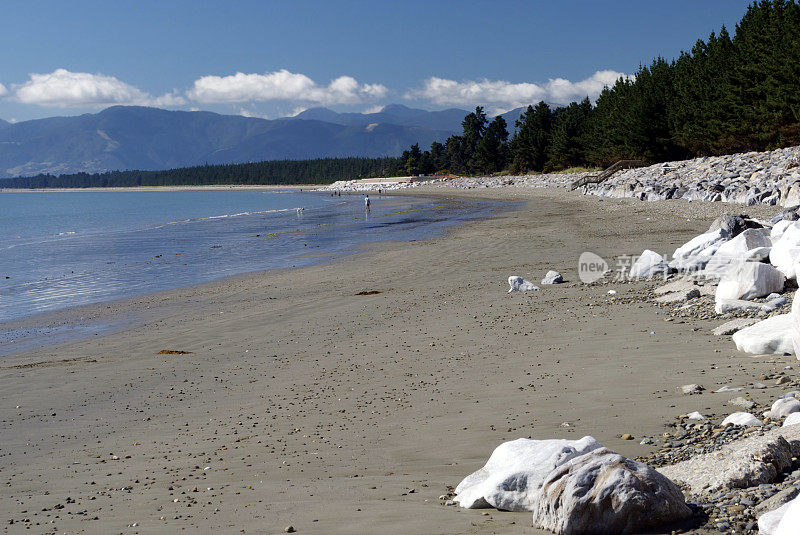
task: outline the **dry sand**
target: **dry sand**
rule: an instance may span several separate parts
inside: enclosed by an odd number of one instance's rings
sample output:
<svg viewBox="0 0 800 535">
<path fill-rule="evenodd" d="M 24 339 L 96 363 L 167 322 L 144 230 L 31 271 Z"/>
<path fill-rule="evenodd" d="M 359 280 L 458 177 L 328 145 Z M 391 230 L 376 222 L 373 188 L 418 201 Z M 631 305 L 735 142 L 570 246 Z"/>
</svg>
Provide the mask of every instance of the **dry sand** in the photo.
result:
<svg viewBox="0 0 800 535">
<path fill-rule="evenodd" d="M 507 189 L 458 192 L 434 187 L 429 192 L 526 200 L 523 208 L 456 228 L 446 237 L 421 242 L 380 244 L 363 253 L 310 268 L 253 274 L 205 285 L 78 309 L 22 322 L 18 326 L 80 318 L 135 321 L 128 330 L 3 358 L 1 374 L 0 519 L 5 533 L 282 533 L 289 524 L 299 533 L 340 534 L 537 533 L 527 513 L 467 510 L 443 505 L 437 497 L 482 465 L 499 442 L 520 437 L 575 438 L 588 434 L 627 456 L 646 455 L 653 447 L 619 439 L 620 434 L 657 435 L 681 412 L 723 413 L 730 395 L 678 396 L 674 387 L 688 383 L 743 385 L 793 362 L 794 357 L 756 359 L 736 351 L 729 338 L 714 338 L 708 331 L 720 322 L 665 322 L 657 306 L 612 301 L 606 290 L 616 288 L 620 297 L 642 290 L 642 284 L 576 285 L 578 254 L 589 249 L 607 258 L 650 248 L 665 254 L 707 227 L 714 215 L 738 209 L 731 205 L 598 199 L 560 190 Z M 516 273 L 537 282 L 549 268 L 561 271 L 569 283 L 526 294 L 507 294 L 506 277 Z M 760 402 L 776 396 L 776 386 L 751 393 Z M 190 353 L 159 355 L 164 348 Z"/>
</svg>

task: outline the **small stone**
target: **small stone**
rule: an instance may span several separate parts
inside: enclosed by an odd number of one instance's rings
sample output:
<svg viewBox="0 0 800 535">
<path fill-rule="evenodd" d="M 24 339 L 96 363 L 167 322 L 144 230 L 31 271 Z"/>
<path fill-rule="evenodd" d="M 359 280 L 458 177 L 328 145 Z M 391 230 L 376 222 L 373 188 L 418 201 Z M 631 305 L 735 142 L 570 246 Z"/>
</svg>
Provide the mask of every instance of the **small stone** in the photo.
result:
<svg viewBox="0 0 800 535">
<path fill-rule="evenodd" d="M 289 525 L 284 528 L 284 532 L 287 533 L 292 533 L 296 532 L 296 530 L 293 526 Z"/>
<path fill-rule="evenodd" d="M 706 389 L 700 385 L 696 384 L 688 384 L 677 388 L 682 394 L 687 395 L 693 395 L 703 393 L 701 392 Z"/>
<path fill-rule="evenodd" d="M 741 408 L 745 410 L 749 410 L 755 406 L 755 403 L 745 398 L 740 396 L 732 399 L 728 403 L 729 405 Z"/>
<path fill-rule="evenodd" d="M 787 384 L 791 382 L 790 378 L 786 376 L 782 376 L 774 382 L 776 385 L 780 385 Z"/>
<path fill-rule="evenodd" d="M 630 434 L 622 434 L 620 438 L 624 440 L 632 440 L 635 438 Z"/>
</svg>

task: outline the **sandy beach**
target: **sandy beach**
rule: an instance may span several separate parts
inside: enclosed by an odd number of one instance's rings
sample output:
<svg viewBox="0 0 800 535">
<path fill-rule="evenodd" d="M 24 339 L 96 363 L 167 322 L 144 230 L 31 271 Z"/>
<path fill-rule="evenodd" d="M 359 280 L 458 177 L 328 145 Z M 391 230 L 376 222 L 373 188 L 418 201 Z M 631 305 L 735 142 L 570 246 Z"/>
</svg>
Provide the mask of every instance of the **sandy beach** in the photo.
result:
<svg viewBox="0 0 800 535">
<path fill-rule="evenodd" d="M 650 282 L 584 286 L 578 281 L 577 258 L 586 250 L 608 259 L 651 249 L 666 254 L 703 230 L 722 213 L 773 214 L 780 209 L 676 200 L 645 203 L 630 199 L 605 199 L 557 189 L 511 188 L 460 191 L 434 187 L 401 194 L 478 196 L 523 202 L 517 209 L 455 228 L 442 238 L 406 243 L 383 243 L 361 253 L 313 267 L 245 275 L 195 287 L 74 309 L 11 324 L 20 329 L 78 320 L 131 323 L 125 330 L 3 358 L 1 369 L 0 504 L 4 533 L 282 533 L 290 525 L 299 533 L 332 534 L 372 533 L 423 534 L 544 533 L 531 527 L 531 515 L 445 506 L 438 498 L 483 464 L 497 444 L 515 438 L 578 438 L 588 434 L 627 457 L 646 455 L 656 448 L 620 436 L 660 435 L 678 415 L 693 411 L 722 414 L 729 395 L 681 396 L 674 387 L 689 383 L 743 386 L 796 361 L 794 357 L 753 357 L 736 351 L 731 339 L 710 334 L 720 320 L 667 321 L 661 308 L 636 300 Z M 562 272 L 567 283 L 524 294 L 507 294 L 509 274 L 538 282 L 549 268 Z M 767 403 L 781 391 L 774 386 L 746 392 L 755 400 Z"/>
</svg>

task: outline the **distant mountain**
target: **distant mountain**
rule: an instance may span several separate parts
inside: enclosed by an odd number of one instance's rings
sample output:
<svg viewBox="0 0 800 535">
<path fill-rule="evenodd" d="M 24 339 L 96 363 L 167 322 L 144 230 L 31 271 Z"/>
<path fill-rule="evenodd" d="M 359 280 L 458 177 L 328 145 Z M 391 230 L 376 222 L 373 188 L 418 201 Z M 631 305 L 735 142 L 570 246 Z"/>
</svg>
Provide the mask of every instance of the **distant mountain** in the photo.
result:
<svg viewBox="0 0 800 535">
<path fill-rule="evenodd" d="M 385 123 L 449 131 L 453 134 L 460 134 L 462 130 L 462 122 L 464 118 L 470 111 L 455 108 L 438 111 L 430 111 L 412 108 L 398 104 L 391 104 L 374 113 L 339 113 L 324 107 L 311 108 L 295 116 L 287 119 L 294 120 L 317 120 L 345 125 L 366 125 L 374 123 L 380 124 Z M 523 106 L 501 114 L 506 121 L 509 132 L 514 132 L 515 124 L 527 107 Z"/>
<path fill-rule="evenodd" d="M 453 134 L 460 133 L 462 129 L 461 123 L 469 111 L 458 109 L 450 109 L 438 111 L 430 111 L 411 108 L 397 104 L 391 104 L 374 113 L 339 113 L 326 108 L 311 108 L 289 119 L 294 120 L 319 120 L 344 125 L 392 124 L 397 125 L 447 131 Z"/>
<path fill-rule="evenodd" d="M 0 119 L 0 129 L 2 129 L 8 127 L 12 125 L 13 124 L 9 122 L 2 119 Z"/>
<path fill-rule="evenodd" d="M 22 176 L 43 173 L 56 174 L 130 169 L 155 170 L 203 164 L 247 162 L 274 159 L 299 159 L 352 156 L 396 156 L 415 142 L 426 148 L 434 141 L 443 141 L 452 134 L 452 130 L 382 121 L 339 123 L 317 119 L 295 120 L 269 120 L 204 112 L 169 111 L 155 108 L 115 106 L 97 113 L 71 117 L 57 117 L 0 125 L 0 177 Z M 411 113 L 401 110 L 395 117 Z"/>
<path fill-rule="evenodd" d="M 527 109 L 527 105 L 523 107 L 517 108 L 501 114 L 507 124 L 508 131 L 512 132 L 516 130 L 515 124 L 522 114 Z"/>
</svg>

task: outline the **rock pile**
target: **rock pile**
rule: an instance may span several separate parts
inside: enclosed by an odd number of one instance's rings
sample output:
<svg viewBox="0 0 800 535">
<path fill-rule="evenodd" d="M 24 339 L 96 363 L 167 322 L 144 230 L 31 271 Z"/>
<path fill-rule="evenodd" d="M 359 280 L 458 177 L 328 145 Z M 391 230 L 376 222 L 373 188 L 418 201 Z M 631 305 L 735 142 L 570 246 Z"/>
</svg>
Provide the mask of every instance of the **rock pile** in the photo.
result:
<svg viewBox="0 0 800 535">
<path fill-rule="evenodd" d="M 620 172 L 602 183 L 588 186 L 588 193 L 608 197 L 630 197 L 648 201 L 672 199 L 685 199 L 691 201 L 717 201 L 739 203 L 750 205 L 758 204 L 792 206 L 800 203 L 800 146 L 765 152 L 753 152 L 664 163 Z"/>
</svg>

